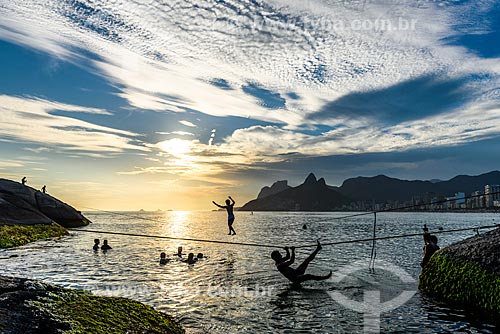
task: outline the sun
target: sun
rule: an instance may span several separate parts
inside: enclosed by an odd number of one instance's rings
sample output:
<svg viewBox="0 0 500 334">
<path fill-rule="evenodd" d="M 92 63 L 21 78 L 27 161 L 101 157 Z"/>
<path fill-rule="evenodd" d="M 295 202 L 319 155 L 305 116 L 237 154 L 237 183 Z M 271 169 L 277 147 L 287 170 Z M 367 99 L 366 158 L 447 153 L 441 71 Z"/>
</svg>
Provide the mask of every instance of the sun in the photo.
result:
<svg viewBox="0 0 500 334">
<path fill-rule="evenodd" d="M 190 153 L 193 146 L 193 144 L 191 141 L 175 138 L 168 140 L 164 141 L 157 144 L 159 148 L 168 153 L 177 157 L 182 157 Z"/>
</svg>

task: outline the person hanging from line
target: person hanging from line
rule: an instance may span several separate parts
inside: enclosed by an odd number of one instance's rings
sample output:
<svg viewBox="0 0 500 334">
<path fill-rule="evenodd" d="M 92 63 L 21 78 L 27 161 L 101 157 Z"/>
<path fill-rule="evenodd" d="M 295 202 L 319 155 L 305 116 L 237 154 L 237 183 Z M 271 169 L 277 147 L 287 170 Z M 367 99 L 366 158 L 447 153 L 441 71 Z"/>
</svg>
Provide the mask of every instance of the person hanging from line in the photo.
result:
<svg viewBox="0 0 500 334">
<path fill-rule="evenodd" d="M 43 193 L 45 194 L 46 192 L 46 185 L 45 185 L 41 188 L 42 192 Z"/>
<path fill-rule="evenodd" d="M 295 260 L 295 247 L 285 247 L 286 255 L 285 257 L 282 257 L 281 253 L 275 250 L 271 253 L 271 257 L 275 262 L 275 264 L 279 272 L 294 284 L 300 284 L 306 281 L 311 280 L 315 280 L 317 281 L 329 279 L 332 275 L 332 271 L 328 274 L 323 276 L 319 276 L 310 274 L 304 274 L 309 264 L 315 257 L 322 248 L 322 247 L 318 239 L 317 247 L 313 253 L 309 257 L 304 260 L 305 261 L 294 270 L 291 266 Z M 291 255 L 289 254 L 291 249 Z"/>
<path fill-rule="evenodd" d="M 228 235 L 235 235 L 236 233 L 233 227 L 232 226 L 234 222 L 235 218 L 234 213 L 234 208 L 235 202 L 230 195 L 226 201 L 225 200 L 226 205 L 224 206 L 218 204 L 214 201 L 212 201 L 212 203 L 220 208 L 226 209 L 227 210 L 228 218 L 228 223 L 229 231 Z"/>
<path fill-rule="evenodd" d="M 27 178 L 25 177 L 23 177 L 21 181 L 22 185 L 26 185 L 27 181 Z"/>
</svg>

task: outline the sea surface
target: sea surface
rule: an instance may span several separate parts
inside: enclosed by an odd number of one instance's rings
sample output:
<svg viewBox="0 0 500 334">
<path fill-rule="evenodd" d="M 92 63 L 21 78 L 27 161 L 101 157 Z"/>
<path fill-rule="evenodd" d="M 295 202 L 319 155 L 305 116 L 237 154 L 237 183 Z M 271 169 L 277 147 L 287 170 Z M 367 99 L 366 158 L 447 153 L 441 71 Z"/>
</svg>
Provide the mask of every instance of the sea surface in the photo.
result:
<svg viewBox="0 0 500 334">
<path fill-rule="evenodd" d="M 500 331 L 489 320 L 456 307 L 440 303 L 419 293 L 417 287 L 423 243 L 420 237 L 379 241 L 376 245 L 376 263 L 374 271 L 368 268 L 372 250 L 372 242 L 354 243 L 325 246 L 308 268 L 308 273 L 323 275 L 332 270 L 335 275 L 327 281 L 305 283 L 300 289 L 292 287 L 276 270 L 270 256 L 271 248 L 172 240 L 72 231 L 70 236 L 55 240 L 36 242 L 16 249 L 0 251 L 1 274 L 33 278 L 65 287 L 89 290 L 99 295 L 128 297 L 143 302 L 168 313 L 186 327 L 188 333 L 362 333 L 366 326 L 380 326 L 381 333 L 492 333 Z M 227 236 L 226 212 L 203 211 L 195 212 L 166 211 L 162 212 L 129 212 L 123 213 L 87 212 L 86 216 L 94 223 L 81 229 L 216 240 L 273 245 L 279 250 L 283 246 L 314 245 L 319 238 L 324 243 L 371 237 L 373 232 L 373 215 L 336 220 L 347 213 L 254 212 L 236 212 L 235 228 L 237 236 Z M 377 236 L 419 233 L 424 223 L 432 230 L 449 229 L 493 224 L 499 215 L 488 213 L 466 214 L 452 213 L 378 213 L 377 218 Z M 181 245 L 186 253 L 203 253 L 206 257 L 193 265 L 188 265 L 173 255 Z M 441 247 L 474 235 L 473 231 L 438 235 Z M 92 251 L 94 238 L 107 239 L 113 249 L 105 253 Z M 300 264 L 315 248 L 299 248 L 297 252 L 296 265 Z M 165 265 L 158 264 L 160 252 L 166 252 L 171 261 Z M 407 301 L 397 296 L 412 297 Z M 381 314 L 375 314 L 383 307 Z"/>
</svg>

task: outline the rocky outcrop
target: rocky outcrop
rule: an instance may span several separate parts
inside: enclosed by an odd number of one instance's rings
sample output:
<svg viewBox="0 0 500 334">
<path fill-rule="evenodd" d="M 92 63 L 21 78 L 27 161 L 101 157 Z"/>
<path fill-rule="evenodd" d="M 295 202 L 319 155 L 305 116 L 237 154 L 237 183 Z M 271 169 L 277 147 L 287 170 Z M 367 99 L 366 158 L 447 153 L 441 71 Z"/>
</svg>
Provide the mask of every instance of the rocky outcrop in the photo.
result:
<svg viewBox="0 0 500 334">
<path fill-rule="evenodd" d="M 274 183 L 271 187 L 266 186 L 262 188 L 257 197 L 259 199 L 267 197 L 281 192 L 290 188 L 291 188 L 288 184 L 288 180 L 281 180 L 283 181 L 278 181 Z"/>
<path fill-rule="evenodd" d="M 4 179 L 0 179 L 0 223 L 9 224 L 23 224 L 27 225 L 40 224 L 48 224 L 55 222 L 65 227 L 75 227 L 88 225 L 89 221 L 78 211 L 69 205 L 47 194 L 45 194 L 37 190 L 14 181 Z"/>
<path fill-rule="evenodd" d="M 78 290 L 65 289 L 34 280 L 0 276 L 0 333 L 9 334 L 72 333 L 150 333 L 179 334 L 184 333 L 183 328 L 172 320 L 169 316 L 141 303 L 124 298 L 94 296 L 90 293 Z"/>
<path fill-rule="evenodd" d="M 481 309 L 499 319 L 500 315 L 500 228 L 489 232 L 473 237 L 447 247 L 434 254 L 420 275 L 419 288 L 425 293 L 444 301 L 469 308 Z"/>
<path fill-rule="evenodd" d="M 296 187 L 290 188 L 273 195 L 251 201 L 245 204 L 240 210 L 243 211 L 333 211 L 341 209 L 343 205 L 350 204 L 351 200 L 327 186 L 323 178 L 317 180 L 314 174 L 310 173 L 304 183 Z"/>
</svg>

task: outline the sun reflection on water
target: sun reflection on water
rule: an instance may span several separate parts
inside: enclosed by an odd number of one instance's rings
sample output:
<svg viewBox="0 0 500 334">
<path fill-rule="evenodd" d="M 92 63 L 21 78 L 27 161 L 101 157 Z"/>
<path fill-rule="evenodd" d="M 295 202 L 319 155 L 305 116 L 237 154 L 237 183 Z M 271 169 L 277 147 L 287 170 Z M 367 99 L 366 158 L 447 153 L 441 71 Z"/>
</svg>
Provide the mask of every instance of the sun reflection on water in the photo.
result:
<svg viewBox="0 0 500 334">
<path fill-rule="evenodd" d="M 164 224 L 164 231 L 166 235 L 178 237 L 185 237 L 189 235 L 188 228 L 189 221 L 192 214 L 190 211 L 168 211 L 169 218 L 165 220 L 169 223 Z"/>
</svg>

